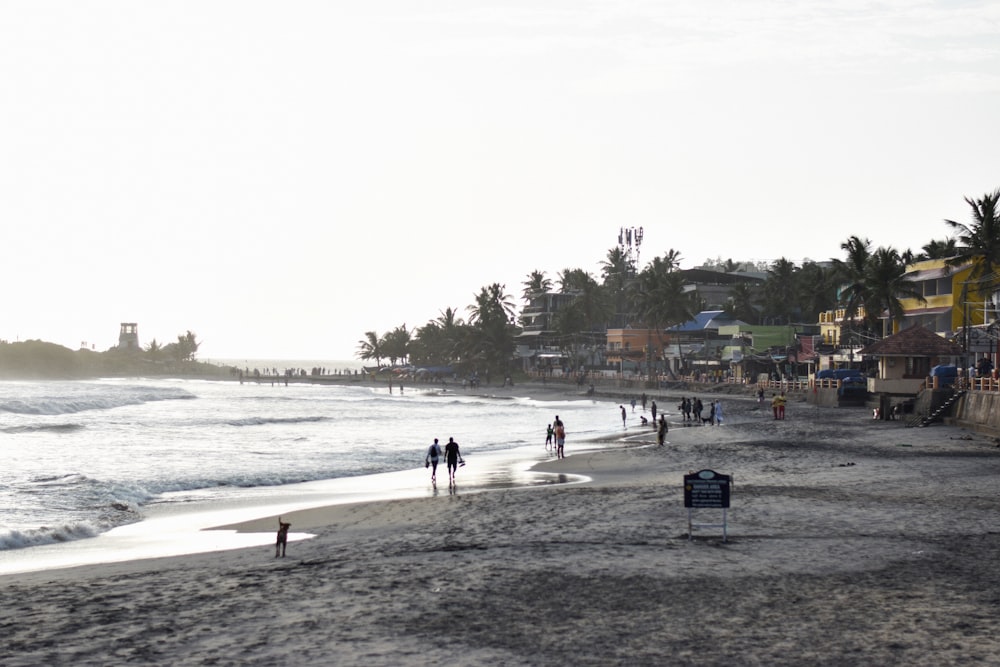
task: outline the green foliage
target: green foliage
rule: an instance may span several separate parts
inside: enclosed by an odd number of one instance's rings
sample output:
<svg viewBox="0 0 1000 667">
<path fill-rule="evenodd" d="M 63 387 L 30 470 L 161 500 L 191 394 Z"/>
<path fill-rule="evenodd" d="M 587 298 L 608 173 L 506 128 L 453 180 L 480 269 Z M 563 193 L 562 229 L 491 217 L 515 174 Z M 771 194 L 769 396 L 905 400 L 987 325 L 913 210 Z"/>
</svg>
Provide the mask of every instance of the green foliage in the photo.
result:
<svg viewBox="0 0 1000 667">
<path fill-rule="evenodd" d="M 0 342 L 0 377 L 7 379 L 77 379 L 101 377 L 142 376 L 173 376 L 228 377 L 231 370 L 213 365 L 197 362 L 190 358 L 184 359 L 161 358 L 159 347 L 149 351 L 122 351 L 115 349 L 104 352 L 96 352 L 84 349 L 74 351 L 59 345 L 41 341 L 33 340 L 13 343 Z"/>
<path fill-rule="evenodd" d="M 982 292 L 1000 285 L 1000 189 L 975 200 L 967 198 L 972 218 L 969 224 L 946 220 L 958 238 L 928 242 L 919 256 L 886 247 L 873 249 L 870 240 L 854 235 L 841 245 L 847 258 L 831 260 L 832 268 L 806 259 L 800 267 L 784 257 L 769 263 L 717 258 L 706 260 L 704 267 L 726 273 L 767 271 L 764 285 L 736 284 L 730 292 L 726 311 L 735 318 L 755 324 L 815 323 L 822 312 L 841 306 L 855 329 L 877 333 L 881 329 L 880 316 L 888 312 L 890 321 L 901 316 L 900 298 L 920 298 L 903 279 L 906 266 L 915 259 L 950 257 L 949 266 L 974 263 L 972 278 Z M 564 349 L 572 350 L 591 333 L 612 326 L 642 325 L 657 330 L 690 320 L 705 305 L 689 294 L 680 269 L 681 254 L 672 248 L 640 269 L 622 247 L 612 247 L 601 262 L 600 283 L 582 268 L 566 268 L 558 273 L 558 291 L 573 298 L 563 300 L 551 323 Z M 406 342 L 393 356 L 428 365 L 452 365 L 465 370 L 507 370 L 513 355 L 516 314 L 503 285 L 495 284 L 482 288 L 469 309 L 470 323 L 463 323 L 450 308 L 436 320 L 414 330 L 412 338 L 404 334 L 405 326 L 393 333 Z M 522 297 L 527 301 L 552 289 L 553 283 L 542 270 L 535 269 L 522 284 Z M 379 360 L 387 356 L 384 350 L 389 334 L 380 339 L 375 332 L 367 332 L 358 349 L 359 358 Z"/>
</svg>

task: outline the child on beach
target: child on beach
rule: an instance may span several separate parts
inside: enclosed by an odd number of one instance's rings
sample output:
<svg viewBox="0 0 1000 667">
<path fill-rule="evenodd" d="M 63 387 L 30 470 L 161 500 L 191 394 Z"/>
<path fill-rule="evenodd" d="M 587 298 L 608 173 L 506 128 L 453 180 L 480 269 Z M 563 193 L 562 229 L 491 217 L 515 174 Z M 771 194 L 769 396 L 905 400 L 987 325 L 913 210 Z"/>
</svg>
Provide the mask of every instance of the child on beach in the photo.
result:
<svg viewBox="0 0 1000 667">
<path fill-rule="evenodd" d="M 554 429 L 552 424 L 548 424 L 547 428 L 546 439 L 545 444 L 547 450 L 553 443 L 554 433 Z"/>
</svg>

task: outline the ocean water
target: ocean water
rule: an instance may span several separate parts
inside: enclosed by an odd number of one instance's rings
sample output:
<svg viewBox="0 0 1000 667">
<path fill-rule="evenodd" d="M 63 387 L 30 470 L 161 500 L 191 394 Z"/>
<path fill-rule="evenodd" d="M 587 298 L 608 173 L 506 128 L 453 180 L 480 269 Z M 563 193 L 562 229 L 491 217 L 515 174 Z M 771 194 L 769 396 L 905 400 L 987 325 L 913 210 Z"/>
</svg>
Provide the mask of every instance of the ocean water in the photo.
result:
<svg viewBox="0 0 1000 667">
<path fill-rule="evenodd" d="M 385 386 L 283 384 L 151 379 L 110 379 L 74 382 L 0 382 L 0 552 L 90 539 L 122 526 L 142 523 L 150 513 L 211 505 L 231 507 L 320 480 L 351 480 L 347 494 L 361 497 L 367 489 L 385 488 L 388 473 L 420 470 L 419 483 L 410 492 L 430 493 L 423 469 L 424 452 L 434 437 L 459 441 L 470 470 L 497 467 L 489 462 L 544 459 L 545 428 L 557 413 L 567 425 L 569 447 L 621 429 L 617 406 L 589 400 L 540 401 L 517 396 L 517 389 L 494 393 L 487 387 L 467 392 L 458 387 L 415 385 L 390 394 Z"/>
</svg>

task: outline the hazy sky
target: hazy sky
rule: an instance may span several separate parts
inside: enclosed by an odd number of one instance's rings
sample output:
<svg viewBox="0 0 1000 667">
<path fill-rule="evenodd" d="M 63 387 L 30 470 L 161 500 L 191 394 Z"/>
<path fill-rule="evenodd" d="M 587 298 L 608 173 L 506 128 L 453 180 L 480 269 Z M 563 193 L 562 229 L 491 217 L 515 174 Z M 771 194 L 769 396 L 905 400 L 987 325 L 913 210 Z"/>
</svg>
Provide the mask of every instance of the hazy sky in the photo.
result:
<svg viewBox="0 0 1000 667">
<path fill-rule="evenodd" d="M 201 358 L 351 359 L 365 331 L 421 326 L 449 306 L 463 313 L 481 287 L 497 281 L 518 298 L 528 272 L 582 268 L 595 274 L 622 227 L 644 227 L 641 263 L 676 248 L 686 269 L 710 258 L 760 260 L 843 257 L 840 244 L 853 233 L 904 251 L 950 234 L 942 219 L 969 220 L 964 200 L 1000 188 L 1000 2 L 902 0 L 823 2 L 570 1 L 192 2 L 0 0 L 0 277 L 3 283 L 0 340 L 42 339 L 75 348 L 84 341 L 102 351 L 117 343 L 119 322 L 138 322 L 141 344 L 170 342 L 189 329 L 202 341 Z"/>
</svg>

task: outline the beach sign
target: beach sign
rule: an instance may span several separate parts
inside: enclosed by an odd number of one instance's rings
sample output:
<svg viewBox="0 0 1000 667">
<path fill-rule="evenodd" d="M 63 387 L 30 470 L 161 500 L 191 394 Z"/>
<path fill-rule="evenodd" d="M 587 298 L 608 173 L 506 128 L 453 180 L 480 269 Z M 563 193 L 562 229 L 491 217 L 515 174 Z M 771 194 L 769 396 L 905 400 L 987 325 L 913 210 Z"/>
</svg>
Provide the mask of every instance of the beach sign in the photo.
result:
<svg viewBox="0 0 1000 667">
<path fill-rule="evenodd" d="M 723 475 L 708 469 L 689 474 L 684 476 L 684 500 L 686 508 L 728 508 L 730 504 L 730 494 L 731 476 Z"/>
<path fill-rule="evenodd" d="M 684 506 L 688 509 L 689 541 L 695 528 L 723 528 L 723 542 L 727 541 L 727 525 L 726 516 L 727 510 L 730 506 L 730 494 L 732 483 L 732 476 L 721 474 L 708 469 L 684 475 Z M 694 509 L 722 509 L 722 524 L 693 524 L 693 513 Z"/>
</svg>

